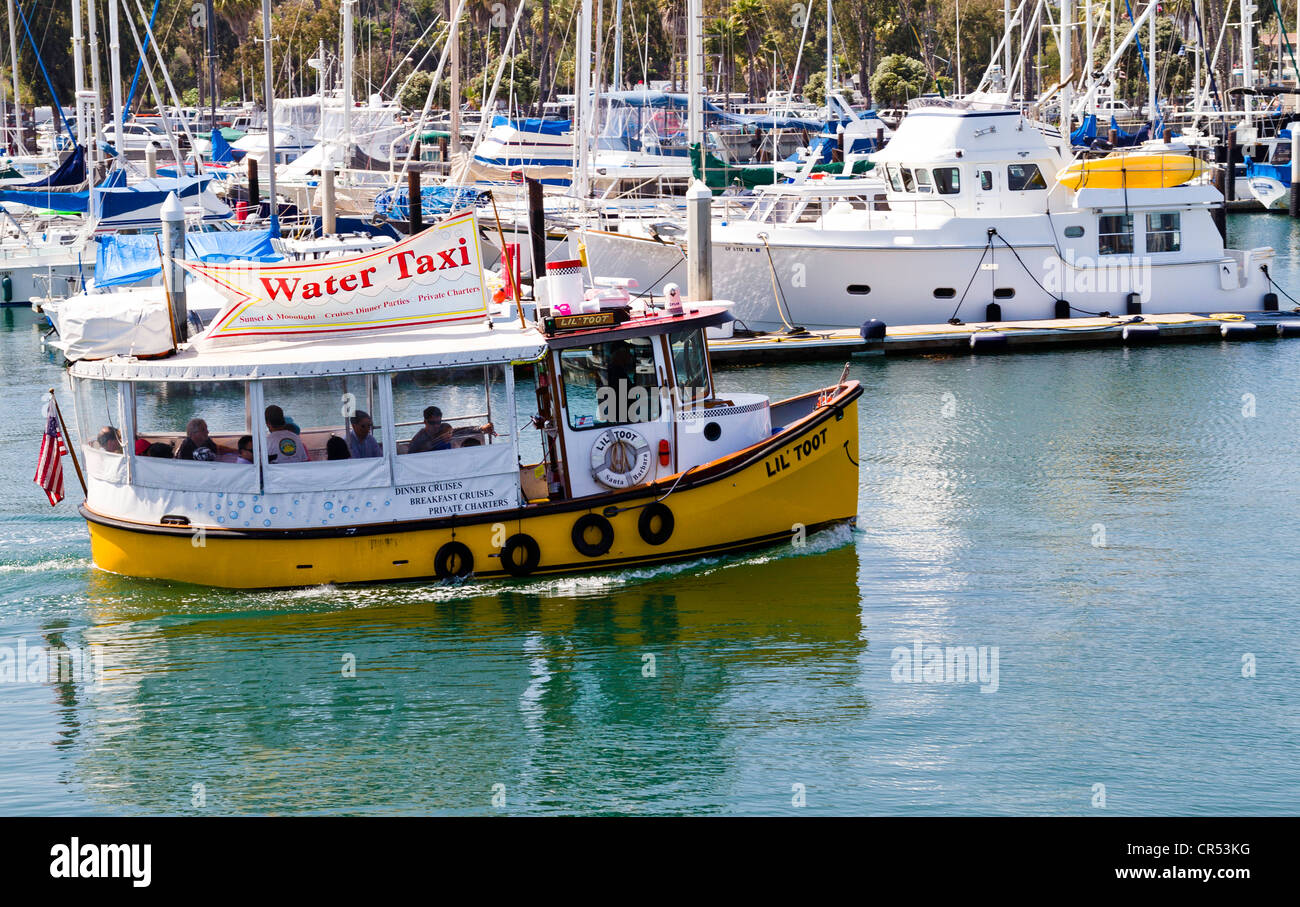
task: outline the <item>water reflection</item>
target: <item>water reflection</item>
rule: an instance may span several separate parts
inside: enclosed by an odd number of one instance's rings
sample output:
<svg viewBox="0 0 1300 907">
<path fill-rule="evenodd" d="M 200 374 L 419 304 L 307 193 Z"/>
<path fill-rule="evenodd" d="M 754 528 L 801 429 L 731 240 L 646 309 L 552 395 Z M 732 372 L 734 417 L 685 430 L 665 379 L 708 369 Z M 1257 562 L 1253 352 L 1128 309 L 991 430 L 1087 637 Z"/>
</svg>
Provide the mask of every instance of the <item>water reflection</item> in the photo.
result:
<svg viewBox="0 0 1300 907">
<path fill-rule="evenodd" d="M 739 756 L 735 738 L 797 709 L 803 721 L 866 720 L 867 700 L 850 682 L 811 708 L 798 684 L 812 672 L 852 675 L 865 645 L 857 602 L 857 560 L 846 529 L 828 550 L 802 555 L 780 551 L 675 569 L 642 581 L 549 588 L 517 582 L 450 596 L 445 586 L 383 587 L 387 603 L 367 601 L 370 588 L 249 596 L 139 583 L 97 573 L 88 584 L 95 623 L 84 636 L 105 646 L 106 680 L 88 706 L 76 774 L 90 796 L 114 812 L 190 812 L 192 784 L 203 783 L 208 809 L 217 812 L 341 811 L 491 812 L 492 785 L 504 785 L 507 808 L 529 811 L 671 811 L 682 799 L 687 778 L 694 797 L 716 790 L 719 809 Z"/>
</svg>

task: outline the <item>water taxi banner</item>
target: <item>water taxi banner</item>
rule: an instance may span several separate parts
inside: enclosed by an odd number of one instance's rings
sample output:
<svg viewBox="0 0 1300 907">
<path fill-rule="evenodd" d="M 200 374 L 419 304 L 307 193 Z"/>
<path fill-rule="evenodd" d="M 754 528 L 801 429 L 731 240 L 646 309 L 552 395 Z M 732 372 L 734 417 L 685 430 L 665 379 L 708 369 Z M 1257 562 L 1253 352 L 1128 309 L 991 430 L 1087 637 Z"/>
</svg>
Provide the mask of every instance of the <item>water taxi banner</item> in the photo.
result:
<svg viewBox="0 0 1300 907">
<path fill-rule="evenodd" d="M 486 317 L 489 296 L 484 279 L 479 235 L 472 210 L 454 215 L 397 244 L 356 257 L 283 264 L 182 262 L 188 271 L 214 284 L 231 302 L 202 336 L 207 340 L 338 333 L 476 320 Z"/>
</svg>

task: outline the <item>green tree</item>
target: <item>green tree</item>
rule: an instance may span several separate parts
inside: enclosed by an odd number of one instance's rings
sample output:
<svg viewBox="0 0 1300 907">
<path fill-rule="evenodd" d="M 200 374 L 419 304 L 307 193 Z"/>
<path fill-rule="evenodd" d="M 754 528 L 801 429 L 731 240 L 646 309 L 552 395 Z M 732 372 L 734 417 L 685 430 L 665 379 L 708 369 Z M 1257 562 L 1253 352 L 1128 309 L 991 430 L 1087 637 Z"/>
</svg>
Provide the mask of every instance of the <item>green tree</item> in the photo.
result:
<svg viewBox="0 0 1300 907">
<path fill-rule="evenodd" d="M 910 99 L 920 96 L 925 89 L 929 81 L 925 65 L 921 61 L 902 54 L 891 54 L 883 59 L 872 76 L 870 85 L 873 98 L 881 105 L 900 106 Z"/>
</svg>

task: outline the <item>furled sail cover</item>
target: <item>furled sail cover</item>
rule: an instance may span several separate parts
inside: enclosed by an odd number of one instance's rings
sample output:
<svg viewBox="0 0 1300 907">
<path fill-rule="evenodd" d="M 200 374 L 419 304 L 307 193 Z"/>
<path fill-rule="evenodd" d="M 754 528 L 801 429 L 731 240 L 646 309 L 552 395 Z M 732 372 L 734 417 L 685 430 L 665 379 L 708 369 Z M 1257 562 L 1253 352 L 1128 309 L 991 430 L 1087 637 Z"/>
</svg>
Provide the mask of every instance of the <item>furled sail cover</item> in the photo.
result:
<svg viewBox="0 0 1300 907">
<path fill-rule="evenodd" d="M 207 329 L 202 339 L 210 341 L 349 332 L 470 321 L 487 317 L 488 295 L 482 268 L 482 254 L 473 210 L 457 214 L 401 242 L 357 257 L 268 265 L 183 263 L 187 270 L 213 283 L 232 302 Z"/>
</svg>

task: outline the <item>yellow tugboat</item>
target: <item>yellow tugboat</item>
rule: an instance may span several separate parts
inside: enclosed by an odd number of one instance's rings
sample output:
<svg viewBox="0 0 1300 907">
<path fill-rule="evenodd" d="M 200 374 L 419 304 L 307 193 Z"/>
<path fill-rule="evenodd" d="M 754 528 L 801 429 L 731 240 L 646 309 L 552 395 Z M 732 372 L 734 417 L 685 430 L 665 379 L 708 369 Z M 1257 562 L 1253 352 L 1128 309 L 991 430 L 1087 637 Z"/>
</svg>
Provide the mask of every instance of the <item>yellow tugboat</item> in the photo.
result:
<svg viewBox="0 0 1300 907">
<path fill-rule="evenodd" d="M 229 292 L 232 303 L 199 338 L 155 359 L 123 354 L 74 362 L 71 369 L 88 489 L 84 507 L 96 566 L 114 573 L 236 589 L 439 578 L 543 575 L 664 563 L 773 545 L 856 520 L 859 384 L 846 380 L 785 400 L 716 392 L 708 360 L 706 329 L 731 320 L 724 307 L 684 304 L 663 311 L 610 301 L 537 307 L 536 323 L 492 317 L 471 217 L 463 214 L 380 252 L 345 260 L 262 267 L 188 265 Z"/>
</svg>

